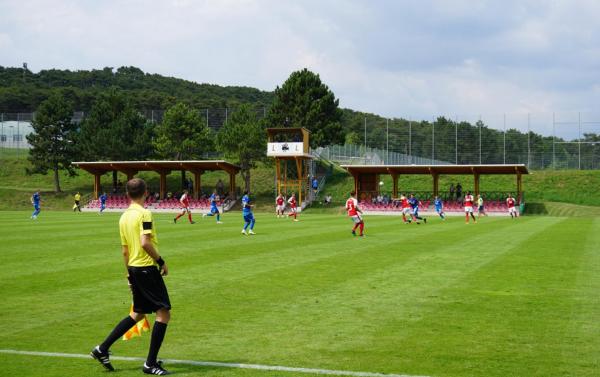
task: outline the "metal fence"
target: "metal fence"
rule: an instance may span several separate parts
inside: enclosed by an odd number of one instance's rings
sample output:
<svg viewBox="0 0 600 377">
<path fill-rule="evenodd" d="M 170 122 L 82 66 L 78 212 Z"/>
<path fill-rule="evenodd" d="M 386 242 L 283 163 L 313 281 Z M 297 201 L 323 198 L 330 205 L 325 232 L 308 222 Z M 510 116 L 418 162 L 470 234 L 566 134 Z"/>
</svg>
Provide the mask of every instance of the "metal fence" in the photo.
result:
<svg viewBox="0 0 600 377">
<path fill-rule="evenodd" d="M 411 119 L 411 117 L 387 119 L 373 115 L 344 118 L 344 126 L 354 138 L 347 138 L 346 145 L 329 147 L 321 152 L 337 157 L 331 159 L 347 163 L 408 164 L 503 164 L 524 163 L 532 169 L 600 169 L 600 113 L 533 113 L 462 116 L 457 115 L 433 116 L 426 119 Z M 25 135 L 33 131 L 31 123 L 35 113 L 2 113 L 0 117 L 0 148 L 29 148 Z M 230 108 L 198 109 L 209 128 L 217 132 L 231 117 L 236 109 Z M 150 121 L 157 124 L 163 120 L 164 110 L 140 111 Z M 260 119 L 266 115 L 267 107 L 255 107 L 256 114 Z M 79 123 L 85 116 L 84 112 L 75 112 L 73 120 Z"/>
</svg>

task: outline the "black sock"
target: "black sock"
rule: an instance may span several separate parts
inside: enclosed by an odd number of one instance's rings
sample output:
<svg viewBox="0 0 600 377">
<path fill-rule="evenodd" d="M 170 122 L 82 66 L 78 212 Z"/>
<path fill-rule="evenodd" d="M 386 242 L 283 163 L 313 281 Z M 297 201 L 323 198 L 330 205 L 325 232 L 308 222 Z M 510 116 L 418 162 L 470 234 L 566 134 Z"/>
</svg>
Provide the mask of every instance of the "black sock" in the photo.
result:
<svg viewBox="0 0 600 377">
<path fill-rule="evenodd" d="M 157 356 L 165 335 L 167 327 L 166 323 L 155 321 L 152 332 L 150 346 L 148 355 L 146 363 L 149 366 L 155 365 L 157 362 Z"/>
<path fill-rule="evenodd" d="M 117 325 L 108 336 L 103 343 L 99 346 L 101 351 L 107 352 L 114 342 L 115 342 L 121 337 L 132 327 L 137 323 L 137 322 L 128 315 L 128 316 L 118 323 Z"/>
</svg>

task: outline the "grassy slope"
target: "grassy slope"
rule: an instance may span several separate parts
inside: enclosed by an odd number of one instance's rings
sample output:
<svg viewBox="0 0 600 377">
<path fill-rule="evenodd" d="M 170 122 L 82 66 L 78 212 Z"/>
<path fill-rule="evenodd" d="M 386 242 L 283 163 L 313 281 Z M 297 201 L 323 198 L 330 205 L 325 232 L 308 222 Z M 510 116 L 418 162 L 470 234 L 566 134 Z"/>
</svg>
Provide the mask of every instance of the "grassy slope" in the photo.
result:
<svg viewBox="0 0 600 377">
<path fill-rule="evenodd" d="M 597 189 L 600 185 L 600 171 L 535 171 L 523 178 L 526 202 L 531 204 L 530 213 L 558 215 L 566 215 L 583 211 L 594 213 L 595 209 L 586 206 L 600 206 L 600 195 L 597 195 Z M 45 209 L 68 209 L 72 204 L 72 194 L 78 190 L 85 194 L 92 191 L 92 176 L 82 170 L 78 176 L 72 177 L 61 175 L 61 184 L 65 193 L 56 195 L 51 192 L 53 187 L 51 175 L 39 175 L 27 176 L 24 172 L 28 164 L 23 151 L 18 152 L 14 150 L 0 149 L 0 210 L 15 209 L 24 209 L 30 207 L 29 198 L 33 190 L 40 188 L 44 193 Z M 261 166 L 253 171 L 252 180 L 253 190 L 258 199 L 259 209 L 271 209 L 274 181 L 273 165 L 268 164 Z M 331 193 L 335 202 L 342 203 L 353 186 L 352 179 L 342 170 L 338 168 L 328 180 L 324 194 Z M 516 186 L 514 176 L 483 176 L 481 180 L 481 191 L 495 191 L 514 192 Z M 402 176 L 399 182 L 400 189 L 414 191 L 431 191 L 431 178 L 427 176 Z M 449 187 L 450 183 L 461 182 L 465 191 L 473 188 L 472 178 L 465 176 L 442 176 L 439 181 L 442 189 Z M 219 178 L 227 182 L 228 178 L 223 172 L 205 173 L 202 177 L 203 187 L 208 188 L 213 187 Z M 147 172 L 140 175 L 148 180 L 150 187 L 158 189 L 158 175 Z M 174 173 L 168 177 L 168 186 L 174 188 L 180 187 L 180 174 Z M 390 177 L 381 177 L 384 182 L 383 191 L 391 192 L 391 185 Z M 112 176 L 108 174 L 103 177 L 102 182 L 105 187 L 111 187 Z M 581 207 L 550 204 L 545 202 L 557 202 L 581 205 Z M 239 175 L 235 180 L 240 186 L 243 181 Z M 127 179 L 124 175 L 119 175 L 122 182 Z"/>
<path fill-rule="evenodd" d="M 600 367 L 597 351 L 600 347 L 600 306 L 596 297 L 600 286 L 600 221 L 590 218 L 531 217 L 519 219 L 487 218 L 476 225 L 465 226 L 459 218 L 405 227 L 387 217 L 366 217 L 368 238 L 350 238 L 348 220 L 343 216 L 305 214 L 299 224 L 258 213 L 255 237 L 240 236 L 240 214 L 225 214 L 225 225 L 217 227 L 213 220 L 201 220 L 197 225 L 171 224 L 169 215 L 156 215 L 161 250 L 172 271 L 167 278 L 174 309 L 161 357 L 437 376 L 592 376 Z M 117 227 L 118 214 L 77 214 L 56 211 L 43 213 L 38 221 L 28 220 L 28 212 L 0 212 L 0 237 L 3 241 L 3 267 L 0 278 L 4 285 L 4 302 L 11 312 L 0 322 L 0 348 L 86 354 L 128 310 L 129 298 L 119 254 Z M 105 375 L 94 361 L 0 355 L 5 374 L 24 376 Z M 182 376 L 302 376 L 298 374 L 172 365 L 171 369 Z M 119 341 L 112 350 L 116 355 L 144 356 L 149 338 L 148 334 L 129 343 Z M 138 362 L 114 362 L 123 377 L 140 375 Z M 410 232 L 410 243 L 398 242 Z"/>
</svg>

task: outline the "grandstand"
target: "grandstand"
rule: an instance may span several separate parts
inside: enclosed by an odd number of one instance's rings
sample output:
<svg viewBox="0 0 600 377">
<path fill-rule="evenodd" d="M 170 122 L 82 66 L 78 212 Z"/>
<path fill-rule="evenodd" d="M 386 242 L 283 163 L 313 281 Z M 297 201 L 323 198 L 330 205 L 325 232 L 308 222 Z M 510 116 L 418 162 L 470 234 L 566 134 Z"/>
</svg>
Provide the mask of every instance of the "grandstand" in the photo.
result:
<svg viewBox="0 0 600 377">
<path fill-rule="evenodd" d="M 181 207 L 177 195 L 171 197 L 167 192 L 167 175 L 174 171 L 190 171 L 194 177 L 194 185 L 195 189 L 190 200 L 190 210 L 205 210 L 211 207 L 208 199 L 200 197 L 201 187 L 201 176 L 206 171 L 226 171 L 229 175 L 229 186 L 223 201 L 223 210 L 227 211 L 234 205 L 237 197 L 235 182 L 235 175 L 241 170 L 238 166 L 222 160 L 190 160 L 188 161 L 107 161 L 85 162 L 74 162 L 72 163 L 94 175 L 94 190 L 92 199 L 82 207 L 84 211 L 97 210 L 100 206 L 98 198 L 101 191 L 100 177 L 104 174 L 114 171 L 122 172 L 130 179 L 140 171 L 152 171 L 160 174 L 160 191 L 147 197 L 145 204 L 147 208 L 160 212 L 168 212 L 179 211 Z M 113 194 L 108 196 L 106 207 L 106 211 L 121 211 L 127 208 L 130 200 L 123 194 Z"/>
<path fill-rule="evenodd" d="M 505 193 L 493 192 L 484 193 L 479 191 L 481 175 L 503 174 L 516 176 L 515 198 L 521 205 L 524 201 L 524 193 L 522 187 L 522 174 L 529 174 L 527 167 L 522 164 L 510 165 L 501 164 L 497 165 L 340 165 L 354 177 L 354 189 L 357 194 L 360 206 L 367 212 L 374 214 L 399 214 L 401 210 L 398 198 L 401 192 L 398 186 L 398 179 L 400 175 L 432 175 L 432 192 L 415 192 L 416 196 L 420 199 L 422 203 L 419 208 L 423 213 L 434 212 L 432 207 L 434 196 L 440 196 L 444 201 L 444 211 L 449 214 L 462 214 L 464 210 L 461 197 L 457 195 L 451 198 L 444 194 L 440 194 L 439 185 L 439 175 L 472 175 L 474 180 L 474 196 L 480 194 L 484 197 L 486 212 L 490 214 L 506 213 L 507 207 L 505 201 Z M 393 187 L 391 197 L 381 195 L 379 182 L 381 175 L 392 175 Z M 404 190 L 404 194 L 410 193 Z"/>
</svg>

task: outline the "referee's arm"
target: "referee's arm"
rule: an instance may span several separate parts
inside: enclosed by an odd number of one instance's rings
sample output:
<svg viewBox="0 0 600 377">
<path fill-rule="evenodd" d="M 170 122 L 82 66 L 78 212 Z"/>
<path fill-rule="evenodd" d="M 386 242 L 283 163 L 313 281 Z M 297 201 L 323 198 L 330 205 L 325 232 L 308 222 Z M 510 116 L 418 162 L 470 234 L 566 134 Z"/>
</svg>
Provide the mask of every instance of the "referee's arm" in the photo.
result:
<svg viewBox="0 0 600 377">
<path fill-rule="evenodd" d="M 141 234 L 141 244 L 142 248 L 146 251 L 151 258 L 158 262 L 162 259 L 156 250 L 151 240 L 151 234 Z M 165 276 L 168 275 L 168 269 L 166 263 L 163 262 L 160 267 L 161 275 Z"/>
</svg>

